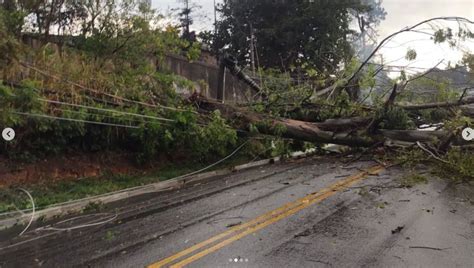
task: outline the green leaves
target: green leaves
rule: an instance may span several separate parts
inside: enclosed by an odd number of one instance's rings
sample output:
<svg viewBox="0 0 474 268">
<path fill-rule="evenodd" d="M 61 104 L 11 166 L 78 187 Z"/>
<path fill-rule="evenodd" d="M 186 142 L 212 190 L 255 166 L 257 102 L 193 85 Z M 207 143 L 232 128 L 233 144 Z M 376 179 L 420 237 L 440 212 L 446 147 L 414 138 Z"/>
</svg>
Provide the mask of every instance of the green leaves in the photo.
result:
<svg viewBox="0 0 474 268">
<path fill-rule="evenodd" d="M 19 30 L 23 24 L 20 14 L 17 12 L 10 12 L 6 11 L 0 6 L 0 64 L 0 70 L 4 68 L 7 65 L 11 63 L 11 61 L 17 58 L 19 53 L 20 53 L 21 43 L 15 36 L 20 34 Z"/>
<path fill-rule="evenodd" d="M 0 125 L 5 126 L 14 126 L 18 123 L 19 119 L 19 117 L 11 113 L 13 106 L 13 102 L 14 96 L 10 87 L 5 86 L 0 82 Z"/>
<path fill-rule="evenodd" d="M 474 53 L 465 53 L 463 56 L 462 60 L 462 64 L 468 67 L 470 71 L 470 72 L 474 77 Z"/>
<path fill-rule="evenodd" d="M 234 145 L 235 147 L 237 140 L 237 132 L 226 124 L 224 119 L 221 117 L 220 112 L 217 110 L 212 113 L 211 117 L 211 121 L 208 125 L 201 128 L 197 130 L 198 134 L 195 142 L 193 148 L 195 148 L 195 152 L 203 158 L 209 157 L 215 154 L 221 156 L 225 156 Z"/>
<path fill-rule="evenodd" d="M 339 64 L 348 61 L 353 54 L 350 38 L 356 34 L 350 27 L 354 12 L 362 16 L 372 11 L 365 4 L 336 1 L 237 1 L 225 0 L 219 10 L 222 19 L 217 24 L 218 30 L 217 36 L 203 35 L 207 43 L 212 43 L 216 52 L 223 48 L 227 49 L 242 62 L 249 61 L 250 57 L 251 37 L 253 35 L 261 68 L 277 68 L 281 70 L 295 70 L 299 67 L 308 70 L 309 76 L 319 76 L 333 72 Z M 369 21 L 364 21 L 370 24 L 375 24 L 385 16 L 371 15 Z"/>
<path fill-rule="evenodd" d="M 374 66 L 370 64 L 367 71 L 362 73 L 361 77 L 359 80 L 359 87 L 364 89 L 376 87 L 376 81 L 375 76 L 376 78 L 375 71 L 376 73 Z"/>
<path fill-rule="evenodd" d="M 417 54 L 416 50 L 412 49 L 408 49 L 405 57 L 406 60 L 411 61 L 415 60 L 417 58 Z"/>
<path fill-rule="evenodd" d="M 399 130 L 404 130 L 414 128 L 415 126 L 408 115 L 408 114 L 404 109 L 394 106 L 396 107 L 390 107 L 382 116 L 383 120 L 381 124 L 380 123 L 380 127 L 384 129 Z"/>
<path fill-rule="evenodd" d="M 431 38 L 434 42 L 436 44 L 448 42 L 449 46 L 453 48 L 457 46 L 461 41 L 466 41 L 466 39 L 474 39 L 474 34 L 469 28 L 465 28 L 461 25 L 460 24 L 456 34 L 450 27 L 449 27 L 438 29 L 434 32 L 433 37 Z"/>
</svg>

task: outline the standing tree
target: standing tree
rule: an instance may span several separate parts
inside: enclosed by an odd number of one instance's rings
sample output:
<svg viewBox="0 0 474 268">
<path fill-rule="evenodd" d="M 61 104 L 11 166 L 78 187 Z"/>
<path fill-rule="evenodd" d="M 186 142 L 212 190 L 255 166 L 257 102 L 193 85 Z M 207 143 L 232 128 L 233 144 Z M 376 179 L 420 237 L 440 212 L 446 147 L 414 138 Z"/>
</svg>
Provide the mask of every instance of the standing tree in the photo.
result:
<svg viewBox="0 0 474 268">
<path fill-rule="evenodd" d="M 181 0 L 182 3 L 183 1 L 184 6 L 179 14 L 180 18 L 180 21 L 183 28 L 183 37 L 187 39 L 190 37 L 190 26 L 191 26 L 193 22 L 190 16 L 191 12 L 189 0 Z"/>
<path fill-rule="evenodd" d="M 376 27 L 379 26 L 380 22 L 385 19 L 386 14 L 387 14 L 385 10 L 382 6 L 382 0 L 371 0 L 365 2 L 367 8 L 362 10 L 352 9 L 351 13 L 357 23 L 358 29 L 358 33 L 354 37 L 353 45 L 355 49 L 356 54 L 361 58 L 366 58 L 369 54 L 375 47 L 377 44 L 377 32 Z"/>
<path fill-rule="evenodd" d="M 54 29 L 59 34 L 70 34 L 74 32 L 76 25 L 73 23 L 78 19 L 85 18 L 87 14 L 82 1 L 70 0 L 35 1 L 28 1 L 24 0 L 22 1 L 18 1 L 18 6 L 21 12 L 25 15 L 31 15 L 29 23 L 30 30 L 35 31 L 43 36 L 46 42 Z"/>
<path fill-rule="evenodd" d="M 186 40 L 192 42 L 196 41 L 196 35 L 194 31 L 191 31 L 190 27 L 194 22 L 192 15 L 191 15 L 195 10 L 200 8 L 201 7 L 195 4 L 190 0 L 178 0 L 183 3 L 183 6 L 180 10 L 178 14 L 180 23 L 182 28 L 182 37 Z"/>
<path fill-rule="evenodd" d="M 371 6 L 347 1 L 247 1 L 225 0 L 218 8 L 222 19 L 217 23 L 218 30 L 213 43 L 215 52 L 223 48 L 227 48 L 241 61 L 249 61 L 252 42 L 255 47 L 255 54 L 261 68 L 276 68 L 286 71 L 304 67 L 314 69 L 320 74 L 333 73 L 340 63 L 348 62 L 354 53 L 351 47 L 352 36 L 357 35 L 356 31 L 351 29 L 350 25 L 354 14 L 361 16 L 371 10 Z"/>
</svg>

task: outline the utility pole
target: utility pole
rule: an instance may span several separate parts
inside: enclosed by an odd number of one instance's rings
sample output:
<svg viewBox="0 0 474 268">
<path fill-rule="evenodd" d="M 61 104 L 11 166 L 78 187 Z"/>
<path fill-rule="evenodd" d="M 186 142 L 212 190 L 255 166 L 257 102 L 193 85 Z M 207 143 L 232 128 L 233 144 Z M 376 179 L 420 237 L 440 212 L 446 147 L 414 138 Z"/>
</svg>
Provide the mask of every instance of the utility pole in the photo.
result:
<svg viewBox="0 0 474 268">
<path fill-rule="evenodd" d="M 189 4 L 190 0 L 180 0 L 178 1 L 184 3 L 184 7 L 179 14 L 180 18 L 181 25 L 183 29 L 183 36 L 185 39 L 189 39 L 190 37 L 190 26 L 192 22 L 190 18 L 191 9 Z"/>
<path fill-rule="evenodd" d="M 189 17 L 190 13 L 189 6 L 189 0 L 185 0 L 186 11 L 185 13 L 186 27 L 185 25 L 186 29 L 186 36 L 188 36 L 189 38 L 190 30 L 190 24 Z"/>
<path fill-rule="evenodd" d="M 214 28 L 215 33 L 214 33 L 216 37 L 217 35 L 217 13 L 216 0 L 214 0 L 214 22 L 215 30 Z"/>
<path fill-rule="evenodd" d="M 254 32 L 253 27 L 251 22 L 250 25 L 250 46 L 251 60 L 251 64 L 253 75 L 254 77 L 255 75 L 256 70 L 255 63 L 255 43 Z"/>
</svg>

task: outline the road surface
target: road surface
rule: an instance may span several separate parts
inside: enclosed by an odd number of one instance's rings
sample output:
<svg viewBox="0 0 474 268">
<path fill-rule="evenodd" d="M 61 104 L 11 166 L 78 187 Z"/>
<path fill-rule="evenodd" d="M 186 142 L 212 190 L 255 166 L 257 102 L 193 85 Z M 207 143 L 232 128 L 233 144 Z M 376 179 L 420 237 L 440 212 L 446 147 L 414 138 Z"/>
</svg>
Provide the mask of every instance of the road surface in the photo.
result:
<svg viewBox="0 0 474 268">
<path fill-rule="evenodd" d="M 431 178 L 428 183 L 408 188 L 400 187 L 400 180 L 406 175 L 403 169 L 395 167 L 386 169 L 371 161 L 361 161 L 347 165 L 333 158 L 314 157 L 307 159 L 265 166 L 206 181 L 185 189 L 144 195 L 110 205 L 97 211 L 34 225 L 25 235 L 18 237 L 21 226 L 0 233 L 0 267 L 273 267 L 474 267 L 474 186 L 465 184 L 450 184 L 445 180 Z M 427 171 L 419 169 L 419 174 Z"/>
</svg>

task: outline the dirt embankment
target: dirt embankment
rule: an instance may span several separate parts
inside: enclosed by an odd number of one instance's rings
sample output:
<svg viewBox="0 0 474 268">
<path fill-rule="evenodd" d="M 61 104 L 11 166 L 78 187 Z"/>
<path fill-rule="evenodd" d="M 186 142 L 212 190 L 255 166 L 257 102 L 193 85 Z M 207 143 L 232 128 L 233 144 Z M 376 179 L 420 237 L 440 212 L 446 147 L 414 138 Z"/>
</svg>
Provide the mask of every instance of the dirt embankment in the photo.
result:
<svg viewBox="0 0 474 268">
<path fill-rule="evenodd" d="M 109 154 L 91 154 L 69 155 L 52 157 L 29 164 L 20 164 L 4 158 L 0 156 L 0 187 L 7 187 L 17 185 L 48 183 L 67 180 L 74 180 L 93 177 L 99 177 L 105 174 L 136 174 L 142 172 L 146 168 L 137 166 L 126 154 Z"/>
</svg>

